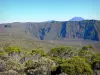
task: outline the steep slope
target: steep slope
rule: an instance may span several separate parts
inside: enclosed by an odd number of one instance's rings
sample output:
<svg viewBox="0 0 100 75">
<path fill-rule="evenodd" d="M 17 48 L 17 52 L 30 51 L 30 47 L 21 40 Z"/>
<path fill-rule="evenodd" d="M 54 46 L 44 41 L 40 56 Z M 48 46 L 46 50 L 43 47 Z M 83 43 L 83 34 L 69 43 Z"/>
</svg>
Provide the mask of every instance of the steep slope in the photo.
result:
<svg viewBox="0 0 100 75">
<path fill-rule="evenodd" d="M 57 22 L 59 21 L 50 22 L 34 23 L 27 24 L 27 28 L 26 28 L 27 30 L 26 31 L 33 34 L 33 36 L 34 36 L 42 40 L 53 40 L 57 39 L 61 40 L 68 39 L 81 39 L 92 40 L 99 41 L 100 37 L 99 32 L 99 28 L 100 28 L 99 26 L 98 28 L 99 24 L 98 25 L 99 21 L 93 20 L 86 20 L 82 21 L 71 21 Z"/>
<path fill-rule="evenodd" d="M 0 26 L 4 26 L 0 29 L 2 29 L 2 28 L 6 30 L 6 34 L 7 33 L 9 32 L 10 34 L 8 35 L 12 35 L 12 34 L 16 36 L 17 34 L 17 36 L 19 35 L 23 35 L 25 38 L 25 36 L 29 36 L 33 37 L 32 36 L 38 39 L 43 40 L 65 40 L 69 39 L 82 40 L 84 39 L 87 40 L 99 41 L 100 37 L 100 21 L 92 20 L 84 20 L 82 21 L 59 21 L 43 22 L 31 22 L 21 23 L 17 23 L 1 24 Z"/>
<path fill-rule="evenodd" d="M 98 33 L 98 36 L 100 40 L 100 21 L 96 21 L 95 25 L 94 25 Z"/>
</svg>

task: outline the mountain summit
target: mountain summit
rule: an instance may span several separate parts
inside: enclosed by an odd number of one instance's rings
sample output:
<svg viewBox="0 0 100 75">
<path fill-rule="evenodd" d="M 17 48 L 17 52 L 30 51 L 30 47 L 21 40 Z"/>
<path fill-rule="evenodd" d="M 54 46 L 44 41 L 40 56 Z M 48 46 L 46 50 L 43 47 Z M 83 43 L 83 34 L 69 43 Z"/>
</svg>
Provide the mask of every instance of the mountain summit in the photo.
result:
<svg viewBox="0 0 100 75">
<path fill-rule="evenodd" d="M 85 19 L 81 17 L 80 17 L 74 17 L 68 21 L 81 21 Z"/>
</svg>

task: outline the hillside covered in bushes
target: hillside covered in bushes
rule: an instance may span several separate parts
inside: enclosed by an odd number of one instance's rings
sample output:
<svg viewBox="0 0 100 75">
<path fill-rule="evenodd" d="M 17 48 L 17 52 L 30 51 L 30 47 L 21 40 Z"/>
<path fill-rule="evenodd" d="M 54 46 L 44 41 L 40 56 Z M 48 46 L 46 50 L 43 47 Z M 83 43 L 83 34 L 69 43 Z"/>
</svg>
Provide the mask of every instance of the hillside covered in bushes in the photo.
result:
<svg viewBox="0 0 100 75">
<path fill-rule="evenodd" d="M 41 48 L 34 49 L 30 50 L 25 50 L 25 49 L 18 46 L 4 45 L 0 45 L 0 75 L 99 75 L 100 73 L 100 51 L 96 50 L 92 45 L 84 46 L 80 48 L 76 48 L 69 46 L 58 46 L 46 51 Z"/>
</svg>

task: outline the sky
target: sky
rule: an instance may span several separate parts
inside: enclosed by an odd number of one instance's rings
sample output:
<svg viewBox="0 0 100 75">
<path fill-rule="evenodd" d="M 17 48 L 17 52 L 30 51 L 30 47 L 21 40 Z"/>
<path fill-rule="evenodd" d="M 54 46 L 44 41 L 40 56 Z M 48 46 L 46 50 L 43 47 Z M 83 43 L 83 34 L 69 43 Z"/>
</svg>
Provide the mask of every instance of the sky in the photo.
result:
<svg viewBox="0 0 100 75">
<path fill-rule="evenodd" d="M 62 21 L 66 21 L 74 17 L 81 17 L 87 19 L 93 19 L 100 20 L 100 0 L 0 0 L 0 23 L 9 22 L 38 22 L 52 20 Z"/>
</svg>

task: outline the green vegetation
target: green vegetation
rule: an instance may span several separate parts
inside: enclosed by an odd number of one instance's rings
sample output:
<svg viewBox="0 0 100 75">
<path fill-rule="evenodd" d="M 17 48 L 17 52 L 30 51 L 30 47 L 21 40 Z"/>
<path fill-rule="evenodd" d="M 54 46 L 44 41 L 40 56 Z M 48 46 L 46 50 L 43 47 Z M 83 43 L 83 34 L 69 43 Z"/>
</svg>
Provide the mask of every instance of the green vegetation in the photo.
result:
<svg viewBox="0 0 100 75">
<path fill-rule="evenodd" d="M 18 47 L 9 46 L 3 49 L 10 54 L 15 52 L 16 53 L 20 53 L 20 48 Z"/>
<path fill-rule="evenodd" d="M 2 51 L 0 51 L 0 57 L 4 56 L 4 52 Z"/>
<path fill-rule="evenodd" d="M 46 52 L 44 50 L 40 49 L 35 49 L 37 50 L 32 50 L 31 55 L 38 54 L 42 57 L 43 56 L 47 56 Z"/>
<path fill-rule="evenodd" d="M 96 50 L 94 50 L 93 46 L 89 45 L 90 46 L 83 46 L 82 48 L 78 48 L 62 46 L 57 47 L 53 48 L 49 51 L 45 52 L 46 51 L 41 48 L 39 48 L 32 50 L 24 50 L 21 48 L 17 46 L 12 46 L 8 45 L 10 46 L 5 47 L 7 46 L 0 46 L 0 74 L 17 75 L 36 75 L 34 74 L 38 73 L 38 75 L 52 75 L 50 74 L 55 73 L 59 66 L 60 66 L 61 73 L 64 73 L 68 75 L 94 75 L 96 69 L 98 71 L 97 67 L 98 68 L 100 68 L 100 52 Z"/>
<path fill-rule="evenodd" d="M 63 57 L 67 56 L 65 57 L 70 57 L 73 53 L 72 49 L 73 51 L 73 48 L 72 47 L 68 47 L 62 46 L 60 47 L 59 47 L 51 49 L 50 54 L 50 56 L 59 57 L 65 58 Z"/>
<path fill-rule="evenodd" d="M 93 75 L 93 72 L 90 65 L 87 63 L 86 63 L 85 59 L 78 57 L 72 57 L 74 58 L 69 58 L 64 61 L 61 65 L 61 66 L 63 70 L 63 71 L 69 75 L 79 75 L 77 74 L 84 75 Z"/>
<path fill-rule="evenodd" d="M 97 62 L 100 63 L 100 53 L 96 53 L 93 57 L 92 61 L 93 59 L 93 62 Z"/>
</svg>

